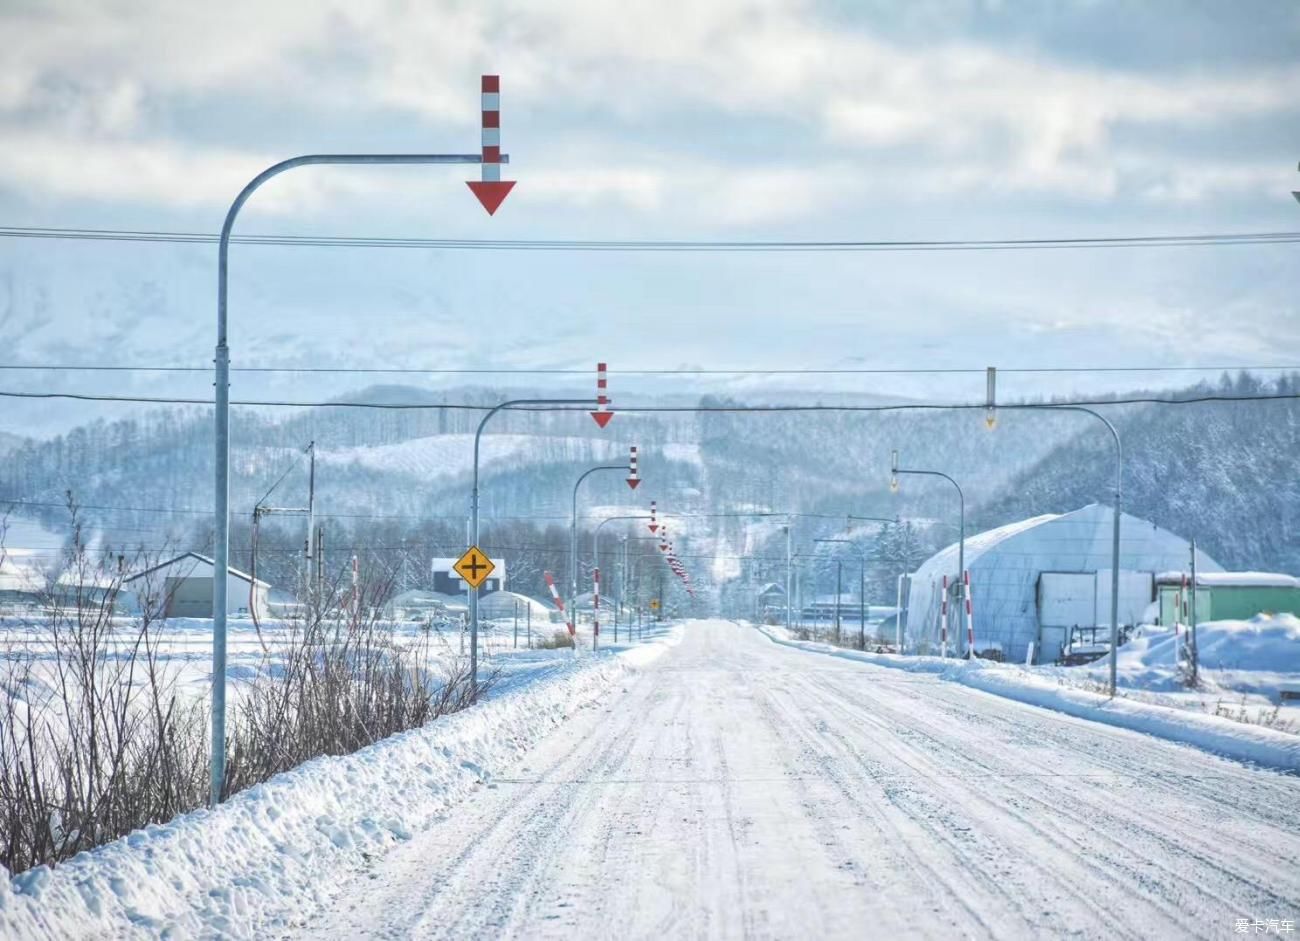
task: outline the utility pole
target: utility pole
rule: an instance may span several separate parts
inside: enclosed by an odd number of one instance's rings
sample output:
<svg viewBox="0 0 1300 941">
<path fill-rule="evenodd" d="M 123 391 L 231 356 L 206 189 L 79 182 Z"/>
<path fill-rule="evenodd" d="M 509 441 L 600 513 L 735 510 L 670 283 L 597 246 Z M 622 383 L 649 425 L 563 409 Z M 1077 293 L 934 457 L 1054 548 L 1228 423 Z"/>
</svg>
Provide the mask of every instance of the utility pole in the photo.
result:
<svg viewBox="0 0 1300 941">
<path fill-rule="evenodd" d="M 1198 583 L 1196 542 L 1194 538 L 1190 542 L 1191 559 L 1190 564 L 1191 586 L 1191 609 L 1189 637 L 1189 658 L 1191 666 L 1190 679 L 1191 686 L 1196 687 L 1198 680 L 1199 661 L 1197 639 L 1197 591 Z"/>
<path fill-rule="evenodd" d="M 786 610 L 785 625 L 788 633 L 791 628 L 792 601 L 793 589 L 792 560 L 792 529 L 791 520 L 787 519 L 785 528 L 786 544 Z"/>
<path fill-rule="evenodd" d="M 315 501 L 314 497 L 315 485 L 315 471 L 316 457 L 314 449 L 314 439 L 309 444 L 307 450 L 310 456 L 309 463 L 309 487 L 307 511 L 307 539 L 306 544 L 308 548 L 305 566 L 307 576 L 305 580 L 306 588 L 310 586 L 313 563 L 311 552 L 311 535 L 315 526 Z"/>
<path fill-rule="evenodd" d="M 835 611 L 835 638 L 837 646 L 841 641 L 841 613 L 840 608 L 841 604 L 842 584 L 842 561 L 836 560 L 836 588 Z"/>
</svg>

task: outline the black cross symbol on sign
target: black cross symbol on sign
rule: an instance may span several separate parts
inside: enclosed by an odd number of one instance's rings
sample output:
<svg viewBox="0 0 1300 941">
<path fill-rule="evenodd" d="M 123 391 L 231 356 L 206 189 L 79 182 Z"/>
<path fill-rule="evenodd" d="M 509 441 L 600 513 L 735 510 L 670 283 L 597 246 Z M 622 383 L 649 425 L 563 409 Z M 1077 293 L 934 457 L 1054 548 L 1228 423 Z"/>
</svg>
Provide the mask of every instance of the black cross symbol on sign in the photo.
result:
<svg viewBox="0 0 1300 941">
<path fill-rule="evenodd" d="M 464 567 L 470 571 L 472 581 L 478 581 L 478 571 L 489 568 L 484 562 L 480 561 L 480 557 L 476 554 L 471 554 L 469 563 Z"/>
</svg>

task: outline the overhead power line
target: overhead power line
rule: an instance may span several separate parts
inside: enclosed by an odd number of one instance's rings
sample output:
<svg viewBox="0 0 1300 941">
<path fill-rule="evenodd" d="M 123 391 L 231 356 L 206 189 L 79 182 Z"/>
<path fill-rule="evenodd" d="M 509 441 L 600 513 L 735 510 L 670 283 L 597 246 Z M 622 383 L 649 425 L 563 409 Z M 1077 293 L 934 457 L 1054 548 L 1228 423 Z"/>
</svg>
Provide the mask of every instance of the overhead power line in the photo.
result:
<svg viewBox="0 0 1300 941">
<path fill-rule="evenodd" d="M 1300 242 L 1300 231 L 1176 234 L 1116 237 L 1075 237 L 1024 239 L 880 240 L 590 240 L 583 239 L 513 240 L 347 237 L 257 234 L 231 236 L 232 243 L 267 246 L 516 251 L 604 252 L 741 252 L 1004 251 L 1053 249 L 1154 248 L 1237 245 L 1282 244 Z M 219 239 L 215 233 L 77 228 L 0 226 L 0 238 L 159 243 L 216 243 Z"/>
<path fill-rule="evenodd" d="M 829 404 L 749 405 L 619 406 L 613 411 L 631 414 L 673 413 L 752 413 L 945 411 L 954 410 L 987 409 L 986 402 L 974 403 L 914 403 L 879 405 Z M 1180 398 L 1164 398 L 1153 396 L 1132 396 L 1116 398 L 1076 399 L 1037 403 L 1002 403 L 1020 408 L 1050 409 L 1071 406 L 1149 405 L 1178 406 L 1217 402 L 1283 401 L 1300 399 L 1300 393 L 1256 393 L 1247 395 L 1210 394 Z M 270 400 L 231 400 L 230 405 L 244 407 L 347 408 L 382 410 L 446 410 L 486 412 L 499 406 L 462 403 L 384 403 L 336 400 L 314 401 Z M 0 397 L 24 399 L 60 399 L 142 404 L 212 406 L 212 400 L 193 398 L 137 396 L 63 392 L 34 392 L 0 391 Z M 534 412 L 586 412 L 589 406 L 542 406 L 520 405 L 506 407 L 507 411 Z"/>
<path fill-rule="evenodd" d="M 949 374 L 984 375 L 987 367 L 913 368 L 840 368 L 834 367 L 713 369 L 682 367 L 678 368 L 638 368 L 609 370 L 619 375 L 718 375 L 722 376 L 841 375 L 928 375 Z M 448 375 L 590 375 L 591 368 L 526 368 L 504 367 L 486 368 L 344 367 L 251 366 L 230 368 L 233 373 Z M 1300 370 L 1298 364 L 1199 365 L 1036 367 L 998 367 L 1001 374 L 1180 373 L 1258 372 Z M 186 373 L 212 374 L 212 366 L 0 363 L 0 369 L 9 371 Z"/>
</svg>

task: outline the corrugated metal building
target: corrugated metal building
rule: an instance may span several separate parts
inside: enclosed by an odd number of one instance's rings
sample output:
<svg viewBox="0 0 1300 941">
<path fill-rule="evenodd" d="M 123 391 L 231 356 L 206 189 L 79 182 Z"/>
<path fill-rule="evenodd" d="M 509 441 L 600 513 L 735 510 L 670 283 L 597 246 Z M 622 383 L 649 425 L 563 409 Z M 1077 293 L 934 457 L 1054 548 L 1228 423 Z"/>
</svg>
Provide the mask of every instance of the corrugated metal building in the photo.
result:
<svg viewBox="0 0 1300 941">
<path fill-rule="evenodd" d="M 1202 573 L 1197 571 L 1196 614 L 1197 622 L 1217 620 L 1247 620 L 1261 613 L 1273 614 L 1288 613 L 1300 615 L 1300 579 L 1287 574 L 1250 572 L 1216 572 Z M 1190 585 L 1190 574 L 1180 570 L 1160 573 L 1156 578 L 1159 603 L 1159 624 L 1190 623 L 1191 599 L 1183 590 L 1184 580 Z M 1182 605 L 1182 613 L 1176 609 L 1180 601 Z"/>
<path fill-rule="evenodd" d="M 1074 626 L 1109 625 L 1110 612 L 1113 509 L 1099 503 L 1068 513 L 1030 518 L 966 538 L 966 568 L 971 573 L 974 629 L 977 650 L 997 647 L 1008 660 L 1023 661 L 1032 642 L 1037 663 L 1056 661 Z M 1188 541 L 1147 521 L 1123 513 L 1121 521 L 1120 582 L 1120 623 L 1139 624 L 1155 596 L 1155 574 L 1188 565 L 1191 547 Z M 924 562 L 912 576 L 904 618 L 907 650 L 938 653 L 943 574 L 950 579 L 948 649 L 962 655 L 966 649 L 964 612 L 957 601 L 958 547 L 955 542 Z M 1222 567 L 1198 549 L 1197 570 L 1207 573 L 1222 571 Z"/>
</svg>

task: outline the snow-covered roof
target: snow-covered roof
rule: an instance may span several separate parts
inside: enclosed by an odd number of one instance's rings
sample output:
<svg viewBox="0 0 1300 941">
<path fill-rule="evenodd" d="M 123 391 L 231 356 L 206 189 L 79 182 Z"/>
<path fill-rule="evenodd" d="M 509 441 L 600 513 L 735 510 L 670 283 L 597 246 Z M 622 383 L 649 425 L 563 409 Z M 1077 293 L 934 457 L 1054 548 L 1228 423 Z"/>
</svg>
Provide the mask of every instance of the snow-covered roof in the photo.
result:
<svg viewBox="0 0 1300 941">
<path fill-rule="evenodd" d="M 965 563 L 968 568 L 982 554 L 1012 538 L 1047 523 L 1062 518 L 1062 514 L 1044 514 L 998 527 L 968 536 L 965 540 Z M 941 571 L 956 572 L 958 567 L 959 543 L 955 542 L 937 552 L 918 568 L 918 573 L 933 568 Z"/>
<path fill-rule="evenodd" d="M 1064 514 L 1047 514 L 1011 523 L 967 537 L 965 543 L 965 563 L 968 570 L 973 568 L 981 557 L 1011 541 L 1027 537 L 1038 542 L 1031 551 L 1050 567 L 1046 560 L 1063 553 L 1076 556 L 1081 554 L 1109 556 L 1113 508 L 1104 504 L 1094 503 Z M 1122 555 L 1128 556 L 1143 544 L 1154 540 L 1171 545 L 1186 542 L 1175 534 L 1162 530 L 1150 521 L 1121 513 Z M 958 572 L 958 543 L 953 543 L 938 552 L 919 567 L 914 577 L 948 574 L 954 577 Z M 1220 565 L 1198 549 L 1198 567 L 1204 568 L 1203 575 L 1222 570 Z M 1129 558 L 1124 567 L 1150 570 L 1151 560 Z M 1028 542 L 1017 542 L 1017 551 L 1028 546 Z M 1168 565 L 1169 561 L 1163 559 L 1155 564 Z"/>
<path fill-rule="evenodd" d="M 1197 579 L 1198 587 L 1271 587 L 1300 588 L 1300 578 L 1291 575 L 1280 573 L 1252 572 L 1198 572 Z M 1156 579 L 1157 584 L 1182 584 L 1184 577 L 1190 582 L 1190 573 L 1178 571 L 1168 571 L 1157 574 Z"/>
<path fill-rule="evenodd" d="M 125 584 L 137 580 L 157 571 L 174 566 L 190 559 L 215 570 L 215 560 L 194 552 L 186 552 L 172 559 L 162 562 L 123 580 Z M 254 581 L 252 576 L 233 567 L 228 567 L 228 574 L 246 582 Z M 270 584 L 261 579 L 255 579 L 257 584 L 269 588 Z M 187 577 L 193 574 L 193 564 L 191 569 L 185 573 Z"/>
</svg>

